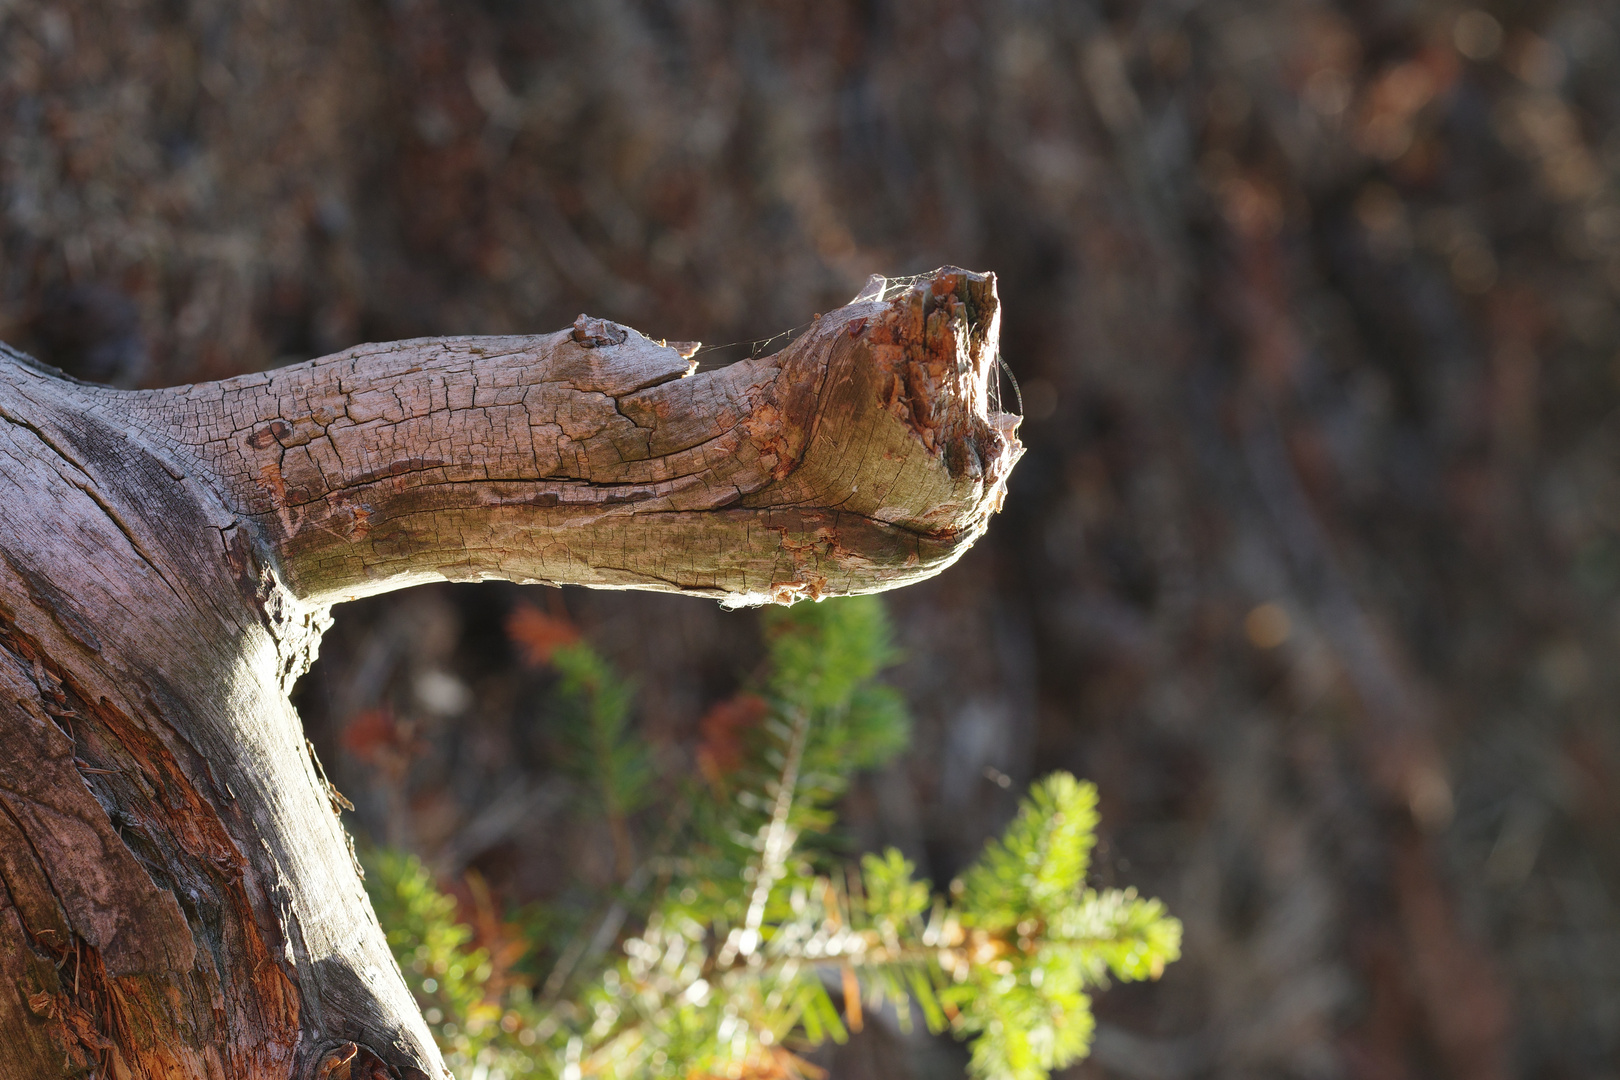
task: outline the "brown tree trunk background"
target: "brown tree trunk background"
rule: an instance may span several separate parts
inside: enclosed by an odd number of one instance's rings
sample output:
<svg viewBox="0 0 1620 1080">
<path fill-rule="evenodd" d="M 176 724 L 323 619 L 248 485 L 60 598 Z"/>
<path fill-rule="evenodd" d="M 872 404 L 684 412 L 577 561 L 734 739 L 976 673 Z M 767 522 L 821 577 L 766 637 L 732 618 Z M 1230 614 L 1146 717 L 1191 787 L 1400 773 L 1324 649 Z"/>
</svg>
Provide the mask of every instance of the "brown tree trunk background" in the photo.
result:
<svg viewBox="0 0 1620 1080">
<path fill-rule="evenodd" d="M 381 339 L 553 330 L 586 310 L 670 339 L 763 339 L 846 301 L 869 275 L 957 264 L 996 270 L 1005 302 L 1004 352 L 1023 382 L 1028 452 L 986 540 L 943 578 L 895 596 L 920 734 L 907 760 L 850 797 L 860 842 L 897 844 L 942 881 L 1006 820 L 1019 784 L 1055 766 L 1097 779 L 1104 799 L 1101 876 L 1164 897 L 1187 925 L 1186 956 L 1156 985 L 1105 994 L 1089 1077 L 1605 1076 L 1620 1070 L 1620 735 L 1620 485 L 1620 377 L 1620 31 L 1613 4 L 1257 3 L 640 3 L 85 2 L 11 4 L 0 15 L 0 336 L 86 376 L 151 387 L 240 374 Z M 569 826 L 567 790 L 532 713 L 542 686 L 516 663 L 499 627 L 524 594 L 516 586 L 439 586 L 345 606 L 299 696 L 309 729 L 364 831 L 422 849 L 449 880 L 474 867 L 500 898 L 557 897 L 608 845 Z M 567 593 L 560 603 L 642 684 L 642 729 L 672 768 L 689 760 L 699 717 L 748 670 L 751 618 L 679 598 Z M 838 1076 L 953 1075 L 960 1060 L 873 1027 L 836 1059 Z M 704 366 L 747 355 L 746 346 L 697 354 Z"/>
</svg>

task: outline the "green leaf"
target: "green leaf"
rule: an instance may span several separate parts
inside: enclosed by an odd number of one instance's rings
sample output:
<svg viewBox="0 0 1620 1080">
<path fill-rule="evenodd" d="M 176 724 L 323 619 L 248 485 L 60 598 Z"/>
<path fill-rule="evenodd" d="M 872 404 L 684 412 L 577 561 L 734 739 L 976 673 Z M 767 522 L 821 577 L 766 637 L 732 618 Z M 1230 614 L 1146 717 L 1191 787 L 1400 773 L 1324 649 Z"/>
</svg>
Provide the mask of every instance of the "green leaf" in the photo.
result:
<svg viewBox="0 0 1620 1080">
<path fill-rule="evenodd" d="M 1161 901 L 1141 898 L 1132 890 L 1085 891 L 1078 902 L 1058 914 L 1047 931 L 1052 942 L 1080 949 L 1093 984 L 1103 984 L 1105 970 L 1124 982 L 1158 978 L 1167 964 L 1179 958 L 1182 928 L 1179 921 L 1168 915 Z"/>
<path fill-rule="evenodd" d="M 962 903 L 969 923 L 993 931 L 1005 930 L 1032 918 L 1047 922 L 1070 903 L 1085 879 L 1098 821 L 1095 786 L 1077 781 L 1069 773 L 1057 772 L 1036 783 L 1001 839 L 990 843 L 978 862 L 962 878 Z"/>
<path fill-rule="evenodd" d="M 768 684 L 775 695 L 815 711 L 845 705 L 859 685 L 893 663 L 896 657 L 889 623 L 880 600 L 871 596 L 860 596 L 774 609 L 765 615 L 772 673 Z"/>
<path fill-rule="evenodd" d="M 862 857 L 861 865 L 867 915 L 874 921 L 886 921 L 897 927 L 907 925 L 929 907 L 931 900 L 927 884 L 913 881 L 914 866 L 896 849 L 888 848 L 882 856 L 867 854 Z"/>
</svg>

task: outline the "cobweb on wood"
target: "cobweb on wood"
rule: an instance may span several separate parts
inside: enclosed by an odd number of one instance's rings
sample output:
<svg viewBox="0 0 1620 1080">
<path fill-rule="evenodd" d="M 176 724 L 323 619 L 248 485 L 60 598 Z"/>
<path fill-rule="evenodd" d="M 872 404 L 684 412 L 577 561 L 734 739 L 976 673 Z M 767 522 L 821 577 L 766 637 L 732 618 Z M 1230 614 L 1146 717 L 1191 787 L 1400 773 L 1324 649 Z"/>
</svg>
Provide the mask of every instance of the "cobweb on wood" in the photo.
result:
<svg viewBox="0 0 1620 1080">
<path fill-rule="evenodd" d="M 752 359 L 778 351 L 790 344 L 800 333 L 811 325 L 814 320 L 810 320 L 791 328 L 765 338 L 739 341 L 717 345 L 703 345 L 693 354 L 701 363 L 707 360 L 712 364 L 717 358 L 705 356 L 708 354 L 745 346 L 749 347 L 747 358 Z M 782 342 L 778 349 L 770 349 L 771 345 L 778 341 Z M 740 357 L 722 363 L 721 366 L 734 362 Z"/>
</svg>

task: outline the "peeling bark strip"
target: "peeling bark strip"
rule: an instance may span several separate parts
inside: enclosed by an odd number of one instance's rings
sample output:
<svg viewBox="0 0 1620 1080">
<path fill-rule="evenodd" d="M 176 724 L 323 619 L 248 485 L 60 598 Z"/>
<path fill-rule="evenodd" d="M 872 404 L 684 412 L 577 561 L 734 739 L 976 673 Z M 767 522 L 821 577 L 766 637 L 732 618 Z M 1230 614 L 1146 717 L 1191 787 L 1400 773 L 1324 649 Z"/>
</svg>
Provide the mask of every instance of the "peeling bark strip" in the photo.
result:
<svg viewBox="0 0 1620 1080">
<path fill-rule="evenodd" d="M 445 1071 L 376 924 L 286 692 L 311 659 L 332 602 L 424 581 L 491 578 L 686 592 L 744 604 L 876 591 L 939 573 L 982 533 L 1018 456 L 1017 417 L 990 411 L 1000 315 L 992 277 L 949 268 L 886 299 L 881 280 L 777 354 L 694 375 L 696 344 L 663 345 L 618 324 L 582 316 L 570 330 L 540 337 L 435 339 L 366 346 L 292 368 L 205 385 L 130 394 L 59 379 L 0 346 L 0 1030 L 0 1080 L 38 1080 L 67 1073 L 186 1078 L 441 1077 Z"/>
</svg>

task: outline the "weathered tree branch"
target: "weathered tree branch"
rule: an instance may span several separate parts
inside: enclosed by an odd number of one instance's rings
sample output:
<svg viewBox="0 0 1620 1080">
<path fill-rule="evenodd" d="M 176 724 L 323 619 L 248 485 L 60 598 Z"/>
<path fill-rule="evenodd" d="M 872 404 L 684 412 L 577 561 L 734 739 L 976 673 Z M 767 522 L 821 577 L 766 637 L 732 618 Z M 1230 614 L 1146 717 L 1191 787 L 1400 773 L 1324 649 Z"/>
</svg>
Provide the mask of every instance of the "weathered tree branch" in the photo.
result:
<svg viewBox="0 0 1620 1080">
<path fill-rule="evenodd" d="M 938 573 L 981 534 L 1019 453 L 1014 418 L 990 409 L 999 317 L 993 278 L 951 270 L 886 297 L 881 284 L 825 317 L 780 354 L 697 375 L 682 354 L 623 327 L 582 317 L 573 330 L 537 338 L 459 338 L 367 346 L 302 366 L 206 385 L 131 394 L 65 381 L 0 348 L 0 745 L 0 1080 L 33 1080 L 74 1070 L 171 1077 L 439 1076 L 443 1068 L 366 902 L 344 837 L 286 694 L 316 648 L 331 602 L 428 580 L 487 578 L 683 591 L 745 604 L 879 590 Z"/>
<path fill-rule="evenodd" d="M 224 483 L 226 500 L 258 526 L 297 596 L 323 604 L 426 580 L 491 578 L 691 592 L 739 603 L 875 591 L 932 575 L 954 560 L 982 531 L 1017 453 L 1012 418 L 989 409 L 999 315 L 993 279 L 957 271 L 881 299 L 880 291 L 822 318 L 782 352 L 696 375 L 684 353 L 619 325 L 581 316 L 572 330 L 536 337 L 428 339 L 363 347 L 284 370 L 128 399 L 132 420 L 181 446 Z"/>
</svg>

